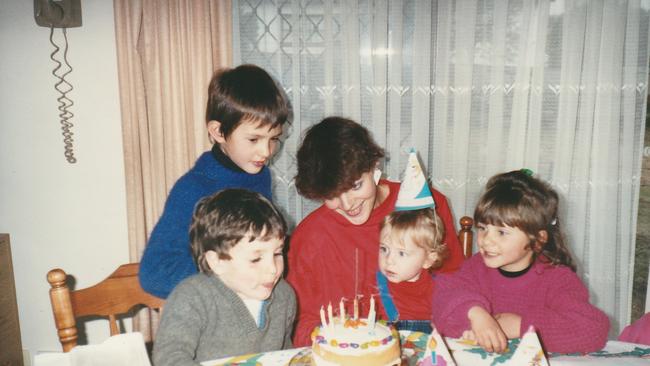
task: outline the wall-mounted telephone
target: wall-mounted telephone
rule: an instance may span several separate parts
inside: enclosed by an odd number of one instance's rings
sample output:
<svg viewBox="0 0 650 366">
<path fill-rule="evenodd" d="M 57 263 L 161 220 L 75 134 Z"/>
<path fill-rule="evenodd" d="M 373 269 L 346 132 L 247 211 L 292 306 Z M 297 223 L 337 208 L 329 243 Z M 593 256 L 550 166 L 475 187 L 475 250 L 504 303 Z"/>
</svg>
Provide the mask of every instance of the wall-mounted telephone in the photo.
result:
<svg viewBox="0 0 650 366">
<path fill-rule="evenodd" d="M 69 109 L 74 103 L 67 95 L 74 88 L 65 78 L 73 70 L 67 59 L 68 47 L 67 32 L 67 28 L 76 27 L 80 27 L 82 24 L 80 0 L 34 0 L 34 15 L 37 25 L 50 28 L 50 43 L 54 46 L 54 51 L 50 54 L 50 58 L 57 64 L 51 73 L 58 79 L 53 88 L 60 94 L 57 100 L 64 145 L 64 155 L 67 161 L 72 164 L 77 161 L 74 154 L 73 143 L 73 134 L 72 130 L 73 124 L 71 120 L 74 115 Z M 64 42 L 62 55 L 58 52 L 62 49 L 54 42 L 54 28 L 61 28 Z"/>
<path fill-rule="evenodd" d="M 34 0 L 34 11 L 36 23 L 40 26 L 46 27 L 65 28 L 80 27 L 82 24 L 80 0 Z"/>
</svg>

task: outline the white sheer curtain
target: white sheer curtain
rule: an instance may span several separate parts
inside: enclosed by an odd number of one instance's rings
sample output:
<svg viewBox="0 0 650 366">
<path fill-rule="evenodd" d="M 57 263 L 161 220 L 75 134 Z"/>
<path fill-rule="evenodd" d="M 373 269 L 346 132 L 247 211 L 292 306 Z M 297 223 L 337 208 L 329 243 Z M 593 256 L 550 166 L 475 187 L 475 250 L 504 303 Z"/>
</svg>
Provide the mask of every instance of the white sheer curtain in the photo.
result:
<svg viewBox="0 0 650 366">
<path fill-rule="evenodd" d="M 342 115 L 360 121 L 372 131 L 376 140 L 386 148 L 385 174 L 398 180 L 411 146 L 417 147 L 435 186 L 448 196 L 457 217 L 471 213 L 486 180 L 495 173 L 525 167 L 552 183 L 563 196 L 562 219 L 582 277 L 592 293 L 592 301 L 611 316 L 613 336 L 629 321 L 640 167 L 646 109 L 645 104 L 648 70 L 649 1 L 564 0 L 408 1 L 368 0 L 338 1 L 263 0 L 255 1 L 237 0 L 233 1 L 234 21 L 234 63 L 258 63 L 279 79 L 292 99 L 295 116 L 292 130 L 273 165 L 275 198 L 295 224 L 315 207 L 297 195 L 291 181 L 295 173 L 295 152 L 304 130 L 327 115 Z"/>
</svg>

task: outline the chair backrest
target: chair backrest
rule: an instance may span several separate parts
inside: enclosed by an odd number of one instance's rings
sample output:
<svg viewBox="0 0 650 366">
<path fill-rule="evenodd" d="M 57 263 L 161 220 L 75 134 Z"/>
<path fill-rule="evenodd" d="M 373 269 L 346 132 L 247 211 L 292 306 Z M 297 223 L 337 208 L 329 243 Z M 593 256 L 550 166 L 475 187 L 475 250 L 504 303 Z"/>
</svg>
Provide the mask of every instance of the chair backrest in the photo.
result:
<svg viewBox="0 0 650 366">
<path fill-rule="evenodd" d="M 461 228 L 458 234 L 461 247 L 465 258 L 468 258 L 472 256 L 473 236 L 472 228 L 473 226 L 473 218 L 465 216 L 460 219 L 460 226 Z"/>
<path fill-rule="evenodd" d="M 71 291 L 66 284 L 67 274 L 62 270 L 57 268 L 48 272 L 47 279 L 51 286 L 50 297 L 55 323 L 60 341 L 64 352 L 68 352 L 77 345 L 77 334 L 76 319 L 85 316 L 99 316 L 108 317 L 110 326 L 110 334 L 115 335 L 120 333 L 117 322 L 117 315 L 128 313 L 134 306 L 142 305 L 154 309 L 162 309 L 164 300 L 147 293 L 141 288 L 138 277 L 139 263 L 123 264 L 107 278 L 95 285 L 87 288 Z"/>
</svg>

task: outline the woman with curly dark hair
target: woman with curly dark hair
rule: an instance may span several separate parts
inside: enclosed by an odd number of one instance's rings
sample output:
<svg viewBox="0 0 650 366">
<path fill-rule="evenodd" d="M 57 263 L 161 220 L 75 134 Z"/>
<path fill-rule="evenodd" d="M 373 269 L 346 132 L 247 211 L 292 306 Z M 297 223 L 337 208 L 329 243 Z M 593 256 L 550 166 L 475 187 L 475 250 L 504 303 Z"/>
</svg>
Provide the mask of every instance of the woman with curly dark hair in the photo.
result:
<svg viewBox="0 0 650 366">
<path fill-rule="evenodd" d="M 307 216 L 298 226 L 292 235 L 289 252 L 288 281 L 295 289 L 299 305 L 299 316 L 294 336 L 294 346 L 310 345 L 310 332 L 320 323 L 319 310 L 321 306 L 344 299 L 347 313 L 351 314 L 353 300 L 357 298 L 361 309 L 368 309 L 369 296 L 377 294 L 375 275 L 378 268 L 379 235 L 381 222 L 394 208 L 400 184 L 380 179 L 379 163 L 385 152 L 373 140 L 366 128 L 351 120 L 339 117 L 328 117 L 308 130 L 297 154 L 298 170 L 295 181 L 298 192 L 306 198 L 322 201 L 323 205 Z M 451 213 L 444 195 L 432 189 L 437 211 L 445 226 L 445 242 L 449 249 L 450 257 L 440 271 L 452 271 L 458 268 L 462 260 L 462 255 L 456 234 Z"/>
</svg>

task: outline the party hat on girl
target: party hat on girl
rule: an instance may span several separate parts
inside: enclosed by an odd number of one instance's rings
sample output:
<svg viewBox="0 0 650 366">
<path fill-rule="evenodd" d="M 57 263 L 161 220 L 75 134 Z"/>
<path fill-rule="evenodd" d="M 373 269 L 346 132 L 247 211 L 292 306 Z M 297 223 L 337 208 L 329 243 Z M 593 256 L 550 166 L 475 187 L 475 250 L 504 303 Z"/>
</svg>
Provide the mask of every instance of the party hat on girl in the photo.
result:
<svg viewBox="0 0 650 366">
<path fill-rule="evenodd" d="M 434 208 L 435 204 L 428 183 L 418 159 L 416 151 L 412 148 L 410 151 L 408 161 L 400 188 L 395 206 L 395 211 L 401 211 L 416 210 L 426 208 Z"/>
<path fill-rule="evenodd" d="M 516 350 L 506 365 L 525 365 L 548 366 L 549 364 L 545 356 L 539 339 L 533 326 L 530 326 L 526 332 L 521 338 L 521 340 Z"/>
</svg>

